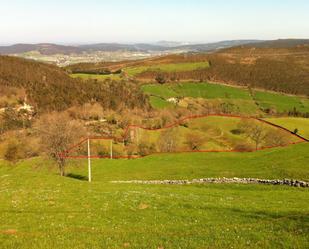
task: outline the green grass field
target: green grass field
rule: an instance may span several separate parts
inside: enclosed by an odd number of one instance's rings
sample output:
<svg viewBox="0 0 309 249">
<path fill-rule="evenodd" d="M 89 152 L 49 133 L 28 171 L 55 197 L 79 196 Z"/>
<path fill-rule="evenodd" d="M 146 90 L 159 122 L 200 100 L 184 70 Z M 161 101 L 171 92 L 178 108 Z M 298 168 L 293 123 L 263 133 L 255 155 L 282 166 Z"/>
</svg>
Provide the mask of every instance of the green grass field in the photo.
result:
<svg viewBox="0 0 309 249">
<path fill-rule="evenodd" d="M 72 161 L 68 171 L 72 177 L 61 178 L 49 162 L 40 158 L 24 161 L 14 165 L 7 165 L 4 161 L 0 161 L 0 240 L 1 248 L 114 248 L 271 248 L 308 248 L 309 243 L 308 232 L 309 225 L 308 190 L 293 187 L 249 185 L 192 185 L 186 186 L 111 184 L 110 180 L 149 179 L 186 179 L 223 176 L 230 177 L 293 178 L 308 180 L 308 143 L 293 146 L 254 153 L 217 153 L 157 155 L 135 160 L 93 160 L 93 183 L 85 181 L 87 174 L 87 161 Z"/>
<path fill-rule="evenodd" d="M 309 112 L 309 101 L 308 99 L 296 96 L 291 96 L 267 92 L 257 91 L 254 92 L 254 100 L 247 89 L 211 83 L 192 83 L 189 82 L 185 83 L 170 83 L 161 85 L 157 84 L 142 85 L 142 90 L 149 95 L 162 98 L 161 101 L 162 105 L 153 105 L 154 109 L 158 107 L 162 108 L 166 108 L 170 106 L 162 104 L 163 99 L 166 99 L 174 97 L 183 98 L 183 97 L 200 98 L 206 99 L 210 102 L 214 100 L 220 100 L 223 102 L 232 104 L 239 108 L 239 112 L 246 114 L 255 114 L 259 112 L 259 107 L 263 110 L 268 109 L 274 109 L 278 112 L 287 112 L 293 110 L 295 106 L 297 111 L 304 113 Z"/>
<path fill-rule="evenodd" d="M 150 95 L 155 96 L 161 97 L 167 99 L 173 97 L 178 97 L 179 95 L 173 88 L 173 84 L 166 84 L 162 85 L 158 84 L 147 84 L 149 85 L 144 85 L 141 87 L 144 92 Z"/>
<path fill-rule="evenodd" d="M 258 108 L 252 99 L 249 93 L 246 89 L 231 87 L 217 84 L 205 83 L 172 83 L 168 84 L 161 85 L 157 84 L 153 84 L 143 85 L 142 88 L 143 91 L 151 96 L 160 97 L 161 99 L 160 101 L 161 103 L 166 99 L 174 97 L 182 98 L 185 97 L 196 98 L 194 99 L 201 98 L 206 99 L 210 103 L 218 104 L 223 103 L 228 103 L 238 108 L 240 113 L 248 114 L 252 115 L 259 112 Z M 155 104 L 151 103 L 154 108 L 160 107 L 161 108 L 167 108 L 173 105 L 167 105 L 161 104 L 160 106 Z"/>
<path fill-rule="evenodd" d="M 150 96 L 150 103 L 153 108 L 158 109 L 173 108 L 171 107 L 176 106 L 171 103 L 159 97 L 155 96 Z"/>
<path fill-rule="evenodd" d="M 286 112 L 291 110 L 295 107 L 298 111 L 303 113 L 308 112 L 309 112 L 309 100 L 307 99 L 295 96 L 291 96 L 274 93 L 265 92 L 259 91 L 255 91 L 254 95 L 256 100 L 261 108 L 266 109 L 271 109 L 271 108 L 275 109 L 279 112 Z"/>
<path fill-rule="evenodd" d="M 176 84 L 173 88 L 174 90 L 180 94 L 180 96 L 186 96 L 198 98 L 202 98 L 213 99 L 217 98 L 222 99 L 241 99 L 248 100 L 252 99 L 248 91 L 244 89 L 226 86 L 217 84 L 203 83 L 182 83 L 184 84 L 179 83 L 181 84 Z"/>
<path fill-rule="evenodd" d="M 145 71 L 154 71 L 173 72 L 181 72 L 192 71 L 194 70 L 208 68 L 210 63 L 206 62 L 191 62 L 189 63 L 177 63 L 163 64 L 147 66 L 131 67 L 125 68 L 124 70 L 127 74 L 131 76 L 135 76 Z"/>
<path fill-rule="evenodd" d="M 199 153 L 161 154 L 148 156 L 141 159 L 121 160 L 105 160 L 103 159 L 93 160 L 93 166 L 95 169 L 93 175 L 95 181 L 124 180 L 130 180 L 135 179 L 139 180 L 188 179 L 207 177 L 252 177 L 274 179 L 281 179 L 285 178 L 300 179 L 309 181 L 309 159 L 308 155 L 309 143 L 303 143 L 296 145 L 292 145 L 285 148 L 276 148 L 263 151 L 248 153 L 225 152 L 213 153 Z M 74 167 L 70 167 L 70 172 L 80 175 L 87 176 L 87 160 L 82 161 L 73 159 L 71 161 Z M 78 168 L 74 168 L 76 164 Z"/>
<path fill-rule="evenodd" d="M 146 93 L 158 96 L 165 98 L 176 97 L 189 97 L 198 98 L 217 99 L 215 98 L 224 99 L 236 99 L 251 100 L 251 97 L 248 91 L 244 89 L 226 86 L 217 84 L 205 83 L 172 83 L 168 84 L 161 85 L 157 84 L 151 84 L 142 86 L 142 90 Z"/>
<path fill-rule="evenodd" d="M 298 130 L 298 134 L 308 139 L 309 139 L 309 119 L 307 118 L 299 118 L 287 117 L 284 117 L 280 118 L 270 118 L 266 119 L 266 120 L 283 127 L 288 129 L 293 132 L 294 132 L 296 128 Z"/>
</svg>

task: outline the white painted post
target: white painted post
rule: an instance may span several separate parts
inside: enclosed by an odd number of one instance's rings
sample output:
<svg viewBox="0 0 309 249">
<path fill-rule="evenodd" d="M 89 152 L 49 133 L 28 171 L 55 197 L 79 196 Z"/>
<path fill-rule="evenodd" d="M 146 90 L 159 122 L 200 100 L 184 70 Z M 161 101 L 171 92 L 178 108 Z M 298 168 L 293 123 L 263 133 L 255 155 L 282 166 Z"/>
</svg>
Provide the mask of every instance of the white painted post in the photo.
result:
<svg viewBox="0 0 309 249">
<path fill-rule="evenodd" d="M 91 161 L 90 146 L 90 141 L 89 137 L 87 141 L 88 143 L 88 180 L 90 183 L 92 179 L 91 178 Z"/>
<path fill-rule="evenodd" d="M 112 160 L 113 156 L 113 140 L 111 140 L 110 147 L 110 157 Z"/>
</svg>

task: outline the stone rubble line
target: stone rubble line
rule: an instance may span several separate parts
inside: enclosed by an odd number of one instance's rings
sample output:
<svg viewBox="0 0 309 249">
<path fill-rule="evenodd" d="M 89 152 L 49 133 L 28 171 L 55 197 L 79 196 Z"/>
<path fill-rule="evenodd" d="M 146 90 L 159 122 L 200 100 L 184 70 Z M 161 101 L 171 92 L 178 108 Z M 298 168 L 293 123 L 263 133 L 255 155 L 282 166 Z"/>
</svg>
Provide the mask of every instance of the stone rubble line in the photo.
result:
<svg viewBox="0 0 309 249">
<path fill-rule="evenodd" d="M 188 180 L 147 180 L 149 181 L 141 180 L 118 181 L 111 181 L 111 183 L 122 183 L 145 184 L 150 184 L 173 185 L 184 185 L 193 184 L 222 183 L 229 183 L 250 184 L 257 184 L 280 185 L 284 185 L 296 187 L 301 187 L 308 188 L 309 186 L 309 182 L 302 181 L 291 179 L 285 179 L 281 180 L 277 179 L 273 180 L 253 178 L 238 178 L 236 177 L 232 178 L 228 178 L 222 177 L 224 178 L 211 178 L 193 179 L 192 181 Z"/>
</svg>

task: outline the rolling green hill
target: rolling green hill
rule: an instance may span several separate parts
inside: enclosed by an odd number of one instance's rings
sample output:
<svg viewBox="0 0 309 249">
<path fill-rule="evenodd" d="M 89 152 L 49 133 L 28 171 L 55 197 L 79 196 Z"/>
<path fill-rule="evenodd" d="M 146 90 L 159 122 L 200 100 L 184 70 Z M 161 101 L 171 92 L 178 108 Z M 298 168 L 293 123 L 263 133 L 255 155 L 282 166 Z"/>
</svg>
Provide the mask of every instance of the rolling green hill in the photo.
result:
<svg viewBox="0 0 309 249">
<path fill-rule="evenodd" d="M 261 126 L 265 133 L 279 134 L 282 135 L 282 145 L 292 143 L 302 142 L 299 138 L 295 137 L 288 133 L 282 133 L 281 130 L 252 119 L 248 120 L 243 120 L 238 118 L 224 117 L 211 116 L 207 117 L 189 120 L 182 125 L 171 128 L 160 130 L 147 130 L 139 129 L 138 134 L 138 139 L 144 141 L 148 144 L 154 144 L 154 146 L 158 152 L 162 152 L 162 148 L 160 148 L 160 143 L 163 138 L 164 143 L 168 143 L 167 132 L 171 133 L 172 138 L 175 148 L 171 151 L 189 151 L 193 149 L 187 144 L 188 137 L 192 137 L 195 136 L 199 138 L 199 146 L 194 150 L 224 150 L 226 151 L 235 149 L 237 150 L 242 144 L 248 150 L 254 150 L 254 143 L 247 136 L 246 132 L 241 132 L 239 127 L 246 122 L 250 122 L 250 125 L 261 125 Z M 262 147 L 272 146 L 267 140 L 259 146 Z"/>
<path fill-rule="evenodd" d="M 309 148 L 309 142 L 296 145 L 292 145 L 285 148 L 276 148 L 252 153 L 244 152 L 227 152 L 185 153 L 177 154 L 170 153 L 149 156 L 139 159 L 125 160 L 93 159 L 94 174 L 93 172 L 94 181 L 129 180 L 146 180 L 183 179 L 188 179 L 208 177 L 251 177 L 271 179 L 293 178 L 309 181 L 308 157 L 307 152 Z M 69 170 L 72 173 L 87 176 L 87 160 L 80 160 L 70 159 L 72 164 Z"/>
<path fill-rule="evenodd" d="M 49 162 L 40 158 L 24 161 L 13 167 L 0 161 L 0 239 L 2 248 L 42 248 L 47 249 L 56 248 L 101 248 L 174 248 L 180 246 L 186 248 L 214 247 L 221 248 L 275 248 L 279 247 L 292 248 L 306 248 L 308 244 L 308 193 L 306 189 L 280 186 L 237 185 L 190 185 L 186 186 L 156 185 L 110 184 L 111 180 L 140 179 L 186 179 L 223 176 L 234 177 L 287 178 L 308 179 L 308 159 L 307 155 L 308 143 L 294 146 L 255 153 L 237 153 L 177 154 L 154 156 L 136 160 L 93 160 L 93 181 L 90 185 L 86 180 L 86 161 L 74 161 L 69 169 L 70 177 L 63 178 L 55 174 Z"/>
<path fill-rule="evenodd" d="M 292 135 L 291 133 L 252 118 L 244 118 L 228 116 L 211 115 L 202 117 L 189 117 L 179 122 L 171 124 L 169 122 L 162 127 L 156 128 L 136 126 L 137 125 L 130 126 L 126 129 L 117 131 L 118 134 L 112 139 L 90 139 L 91 149 L 91 155 L 94 157 L 109 157 L 111 148 L 109 147 L 113 139 L 113 158 L 126 157 L 145 156 L 154 154 L 167 152 L 171 153 L 180 152 L 222 151 L 226 152 L 235 151 L 239 152 L 261 150 L 271 147 L 280 147 L 303 142 L 303 139 Z M 69 158 L 87 157 L 87 144 L 85 140 L 66 153 Z M 252 131 L 257 129 L 260 133 L 258 142 L 250 135 Z"/>
</svg>

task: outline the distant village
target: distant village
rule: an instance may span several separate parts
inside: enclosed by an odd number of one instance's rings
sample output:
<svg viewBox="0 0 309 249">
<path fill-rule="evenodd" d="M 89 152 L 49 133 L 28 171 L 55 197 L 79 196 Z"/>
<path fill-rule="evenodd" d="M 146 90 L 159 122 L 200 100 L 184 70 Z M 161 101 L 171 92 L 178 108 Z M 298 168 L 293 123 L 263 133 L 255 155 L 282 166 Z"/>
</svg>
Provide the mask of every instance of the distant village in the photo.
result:
<svg viewBox="0 0 309 249">
<path fill-rule="evenodd" d="M 21 57 L 38 61 L 54 64 L 61 67 L 67 66 L 73 64 L 89 62 L 95 62 L 110 61 L 132 60 L 149 58 L 151 57 L 165 55 L 173 53 L 170 51 L 150 51 L 146 52 L 126 51 L 101 51 L 89 53 L 75 54 L 66 55 L 62 54 L 48 55 L 44 55 L 36 51 L 29 52 L 18 54 L 14 54 L 14 56 Z"/>
</svg>

